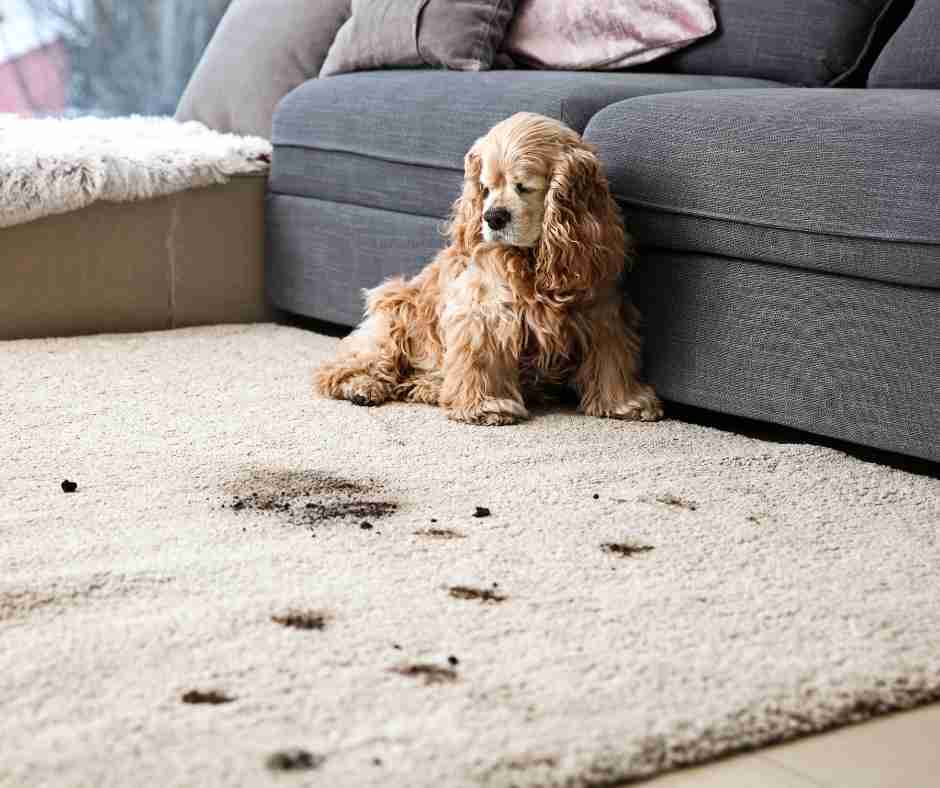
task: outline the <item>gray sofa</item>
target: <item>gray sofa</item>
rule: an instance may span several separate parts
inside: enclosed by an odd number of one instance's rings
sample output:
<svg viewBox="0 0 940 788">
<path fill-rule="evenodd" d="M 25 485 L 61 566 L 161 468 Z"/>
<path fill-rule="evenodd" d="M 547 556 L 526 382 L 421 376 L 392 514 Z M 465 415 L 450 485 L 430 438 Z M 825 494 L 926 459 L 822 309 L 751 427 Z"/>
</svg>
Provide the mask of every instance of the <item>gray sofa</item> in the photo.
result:
<svg viewBox="0 0 940 788">
<path fill-rule="evenodd" d="M 597 148 L 641 253 L 627 289 L 645 316 L 645 374 L 665 399 L 775 423 L 935 461 L 940 460 L 940 90 L 864 88 L 867 70 L 912 3 L 887 4 L 852 66 L 821 86 L 795 87 L 782 77 L 779 60 L 762 70 L 723 56 L 715 46 L 695 74 L 695 51 L 635 71 L 611 73 L 504 70 L 477 73 L 390 69 L 306 81 L 279 104 L 273 124 L 274 157 L 268 197 L 267 287 L 272 303 L 286 311 L 345 326 L 357 324 L 362 314 L 361 290 L 397 273 L 414 274 L 444 243 L 439 229 L 461 187 L 463 153 L 491 125 L 520 109 L 547 114 L 568 123 Z"/>
</svg>

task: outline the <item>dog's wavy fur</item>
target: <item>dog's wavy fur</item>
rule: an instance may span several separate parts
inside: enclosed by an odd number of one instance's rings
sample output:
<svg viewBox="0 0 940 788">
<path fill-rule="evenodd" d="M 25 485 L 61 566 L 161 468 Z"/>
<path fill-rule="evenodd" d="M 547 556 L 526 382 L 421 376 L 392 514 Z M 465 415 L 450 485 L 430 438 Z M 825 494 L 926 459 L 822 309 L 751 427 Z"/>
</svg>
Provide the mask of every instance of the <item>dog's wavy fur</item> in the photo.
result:
<svg viewBox="0 0 940 788">
<path fill-rule="evenodd" d="M 657 420 L 663 413 L 653 388 L 639 381 L 639 314 L 618 289 L 617 280 L 631 254 L 622 219 L 593 150 L 565 125 L 533 113 L 519 113 L 497 125 L 466 154 L 463 192 L 454 205 L 448 229 L 450 244 L 413 279 L 394 278 L 367 292 L 366 320 L 340 344 L 338 356 L 315 370 L 315 385 L 322 395 L 373 406 L 392 399 L 441 405 L 451 419 L 478 424 L 510 424 L 528 417 L 525 401 L 537 399 L 546 385 L 572 386 L 580 398 L 580 410 L 589 415 L 628 419 Z M 485 164 L 491 177 L 507 178 L 521 166 L 542 173 L 545 193 L 540 236 L 531 248 L 484 241 L 484 192 L 480 179 Z"/>
</svg>

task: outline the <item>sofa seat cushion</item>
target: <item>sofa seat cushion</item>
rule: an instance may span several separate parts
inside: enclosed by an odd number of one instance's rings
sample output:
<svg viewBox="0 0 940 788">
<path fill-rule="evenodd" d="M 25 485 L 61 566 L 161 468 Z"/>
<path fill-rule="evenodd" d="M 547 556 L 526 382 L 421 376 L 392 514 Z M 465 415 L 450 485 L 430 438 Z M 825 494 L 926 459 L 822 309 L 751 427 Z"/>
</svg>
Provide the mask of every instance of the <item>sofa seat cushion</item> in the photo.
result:
<svg viewBox="0 0 940 788">
<path fill-rule="evenodd" d="M 614 193 L 625 209 L 629 226 L 643 246 L 729 256 L 923 287 L 940 288 L 940 98 L 917 91 L 814 90 L 792 88 L 781 90 L 732 90 L 639 97 L 613 105 L 595 115 L 584 136 L 600 150 Z"/>
<path fill-rule="evenodd" d="M 561 120 L 580 133 L 597 110 L 624 99 L 654 93 L 735 87 L 773 87 L 776 83 L 741 78 L 664 74 L 493 71 L 480 73 L 421 70 L 362 72 L 309 81 L 289 94 L 280 104 L 274 122 L 275 153 L 270 184 L 271 192 L 443 218 L 460 191 L 464 156 L 469 147 L 493 125 L 517 111 L 533 111 Z"/>
</svg>

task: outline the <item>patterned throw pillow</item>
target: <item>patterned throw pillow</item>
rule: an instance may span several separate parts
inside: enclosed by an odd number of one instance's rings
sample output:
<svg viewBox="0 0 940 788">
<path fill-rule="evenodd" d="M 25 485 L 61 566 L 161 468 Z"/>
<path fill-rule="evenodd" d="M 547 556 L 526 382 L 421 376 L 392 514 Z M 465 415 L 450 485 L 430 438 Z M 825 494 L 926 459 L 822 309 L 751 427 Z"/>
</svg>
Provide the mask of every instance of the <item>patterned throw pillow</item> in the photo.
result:
<svg viewBox="0 0 940 788">
<path fill-rule="evenodd" d="M 541 68 L 591 70 L 613 70 L 644 63 L 683 47 L 716 31 L 716 20 L 708 0 L 664 0 L 652 3 L 647 0 L 603 0 L 599 2 L 582 3 L 565 0 L 520 0 L 518 11 L 509 31 L 504 49 L 514 59 Z"/>
</svg>

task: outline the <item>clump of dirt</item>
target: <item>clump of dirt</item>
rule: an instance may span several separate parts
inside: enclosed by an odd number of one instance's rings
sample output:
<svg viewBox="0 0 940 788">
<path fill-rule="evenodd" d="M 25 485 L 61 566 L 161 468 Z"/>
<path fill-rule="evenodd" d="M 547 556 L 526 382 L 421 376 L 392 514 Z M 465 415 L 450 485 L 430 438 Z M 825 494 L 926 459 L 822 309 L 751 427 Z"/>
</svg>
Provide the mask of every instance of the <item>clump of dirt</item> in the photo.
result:
<svg viewBox="0 0 940 788">
<path fill-rule="evenodd" d="M 469 600 L 478 600 L 487 603 L 499 603 L 505 601 L 507 597 L 499 594 L 489 589 L 480 589 L 464 586 L 456 586 L 449 589 L 450 596 L 455 598 Z"/>
<path fill-rule="evenodd" d="M 687 500 L 671 494 L 667 493 L 655 497 L 655 501 L 662 504 L 686 509 L 692 511 L 697 511 L 698 505 L 696 502 Z"/>
<path fill-rule="evenodd" d="M 326 612 L 313 610 L 309 611 L 291 610 L 283 614 L 272 616 L 271 620 L 285 627 L 306 630 L 323 630 L 328 622 L 330 617 Z"/>
<path fill-rule="evenodd" d="M 467 537 L 463 534 L 452 529 L 442 528 L 431 528 L 427 529 L 421 529 L 414 532 L 415 535 L 439 539 L 462 539 Z"/>
<path fill-rule="evenodd" d="M 206 704 L 217 705 L 231 702 L 236 699 L 216 690 L 205 691 L 197 690 L 190 690 L 182 695 L 181 699 L 183 703 L 192 704 Z"/>
<path fill-rule="evenodd" d="M 423 680 L 426 685 L 430 685 L 447 683 L 451 683 L 457 681 L 457 672 L 451 668 L 447 668 L 431 664 L 419 664 L 415 663 L 391 668 L 390 671 L 398 674 Z"/>
<path fill-rule="evenodd" d="M 381 501 L 343 501 L 324 504 L 315 502 L 306 503 L 303 508 L 304 515 L 310 523 L 329 520 L 353 518 L 360 519 L 366 517 L 381 518 L 394 512 L 397 508 L 397 504 Z"/>
<path fill-rule="evenodd" d="M 292 525 L 313 526 L 332 521 L 376 519 L 388 516 L 398 509 L 396 502 L 376 499 L 373 494 L 381 490 L 381 485 L 372 481 L 352 481 L 316 471 L 272 469 L 254 469 L 242 478 L 225 484 L 224 489 L 232 498 L 222 506 L 237 512 L 251 511 L 276 514 L 285 518 Z"/>
<path fill-rule="evenodd" d="M 654 546 L 635 544 L 627 542 L 621 543 L 608 543 L 601 544 L 601 549 L 609 553 L 622 557 L 631 557 L 654 550 Z"/>
<path fill-rule="evenodd" d="M 61 484 L 61 488 L 64 493 L 73 493 L 77 491 L 78 487 L 77 483 L 73 481 L 67 480 L 63 480 Z"/>
<path fill-rule="evenodd" d="M 274 771 L 297 771 L 318 769 L 325 761 L 325 757 L 311 753 L 306 750 L 298 748 L 292 748 L 274 753 L 267 758 L 266 763 L 267 768 Z"/>
<path fill-rule="evenodd" d="M 486 507 L 477 506 L 473 515 L 473 517 L 479 518 L 488 517 L 491 515 L 490 509 Z"/>
</svg>

